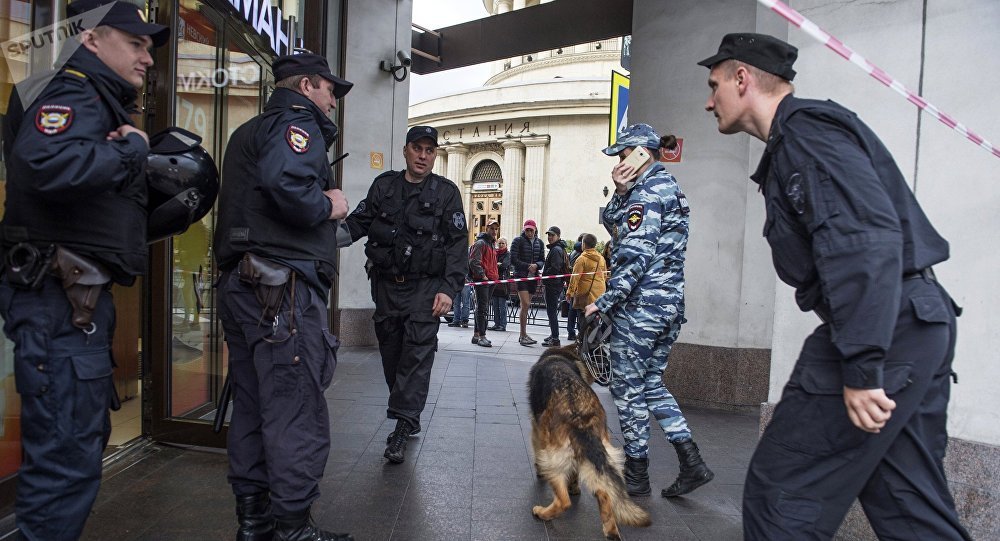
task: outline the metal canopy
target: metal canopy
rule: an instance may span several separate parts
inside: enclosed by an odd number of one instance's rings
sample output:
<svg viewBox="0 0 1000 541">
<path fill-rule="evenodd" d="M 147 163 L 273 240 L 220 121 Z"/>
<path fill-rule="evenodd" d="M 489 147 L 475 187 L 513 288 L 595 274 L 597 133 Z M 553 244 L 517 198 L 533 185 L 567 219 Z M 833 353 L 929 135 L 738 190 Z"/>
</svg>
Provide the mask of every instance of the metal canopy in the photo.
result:
<svg viewBox="0 0 1000 541">
<path fill-rule="evenodd" d="M 583 43 L 607 39 L 632 34 L 633 0 L 557 0 L 550 2 L 431 31 L 412 30 L 412 73 L 426 74 Z"/>
</svg>

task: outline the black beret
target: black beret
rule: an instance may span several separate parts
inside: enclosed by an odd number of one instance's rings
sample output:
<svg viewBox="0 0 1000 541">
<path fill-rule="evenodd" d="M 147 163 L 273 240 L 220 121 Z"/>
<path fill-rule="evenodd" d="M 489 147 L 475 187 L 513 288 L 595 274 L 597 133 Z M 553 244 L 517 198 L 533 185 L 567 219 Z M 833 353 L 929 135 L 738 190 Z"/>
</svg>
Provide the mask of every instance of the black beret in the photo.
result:
<svg viewBox="0 0 1000 541">
<path fill-rule="evenodd" d="M 279 81 L 295 75 L 319 75 L 334 84 L 334 94 L 337 99 L 344 97 L 353 87 L 352 83 L 333 74 L 330 69 L 327 61 L 323 56 L 313 53 L 301 53 L 292 55 L 283 55 L 275 59 L 272 66 L 275 80 Z"/>
<path fill-rule="evenodd" d="M 796 72 L 791 68 L 797 57 L 797 48 L 783 41 L 768 35 L 753 33 L 732 33 L 724 36 L 716 54 L 698 63 L 710 69 L 715 65 L 725 60 L 734 59 L 756 67 L 764 71 L 778 76 L 788 81 L 792 81 Z"/>
</svg>

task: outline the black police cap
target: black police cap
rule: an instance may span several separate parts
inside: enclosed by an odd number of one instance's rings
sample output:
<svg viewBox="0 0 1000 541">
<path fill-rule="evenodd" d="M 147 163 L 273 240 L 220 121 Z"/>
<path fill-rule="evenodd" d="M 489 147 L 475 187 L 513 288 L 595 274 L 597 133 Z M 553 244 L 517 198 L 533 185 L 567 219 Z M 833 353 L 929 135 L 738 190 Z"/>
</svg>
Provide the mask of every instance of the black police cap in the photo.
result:
<svg viewBox="0 0 1000 541">
<path fill-rule="evenodd" d="M 405 143 L 408 144 L 421 138 L 428 138 L 432 140 L 434 145 L 437 146 L 438 142 L 438 132 L 434 127 L 428 126 L 414 126 L 408 130 L 406 137 Z"/>
<path fill-rule="evenodd" d="M 698 63 L 710 69 L 715 65 L 725 60 L 734 59 L 758 68 L 764 71 L 778 76 L 791 82 L 797 73 L 791 68 L 797 57 L 797 48 L 769 35 L 753 33 L 732 33 L 724 36 L 716 54 Z"/>
<path fill-rule="evenodd" d="M 333 74 L 330 69 L 327 61 L 323 56 L 313 53 L 302 53 L 298 54 L 280 56 L 274 60 L 272 67 L 276 81 L 280 81 L 289 77 L 299 75 L 318 75 L 334 84 L 334 94 L 337 99 L 344 97 L 353 87 L 352 83 Z"/>
<path fill-rule="evenodd" d="M 107 9 L 105 15 L 94 26 L 108 26 L 138 36 L 150 36 L 154 47 L 162 46 L 167 42 L 170 36 L 170 29 L 166 26 L 146 22 L 145 17 L 141 11 L 136 5 L 123 1 L 95 0 L 76 0 L 67 6 L 67 13 L 71 16 L 79 16 L 96 9 Z"/>
</svg>

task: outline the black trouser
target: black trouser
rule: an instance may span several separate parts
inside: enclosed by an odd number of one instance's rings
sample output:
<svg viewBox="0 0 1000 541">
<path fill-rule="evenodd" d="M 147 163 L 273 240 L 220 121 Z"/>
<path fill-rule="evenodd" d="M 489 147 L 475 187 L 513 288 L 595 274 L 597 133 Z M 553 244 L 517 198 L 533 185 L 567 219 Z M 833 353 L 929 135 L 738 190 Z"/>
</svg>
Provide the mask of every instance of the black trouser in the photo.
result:
<svg viewBox="0 0 1000 541">
<path fill-rule="evenodd" d="M 4 332 L 14 343 L 13 367 L 16 389 L 20 397 L 20 432 L 23 457 L 18 473 L 15 504 L 16 522 L 23 539 L 34 541 L 78 539 L 97 495 L 102 474 L 102 454 L 111 432 L 109 413 L 112 393 L 112 364 L 110 346 L 115 319 L 112 297 L 108 291 L 101 291 L 93 316 L 94 332 L 88 335 L 71 324 L 72 309 L 59 280 L 53 277 L 45 277 L 39 290 L 28 291 L 15 289 L 4 280 L 0 285 L 0 313 L 4 320 Z"/>
<path fill-rule="evenodd" d="M 550 337 L 559 339 L 559 306 L 560 296 L 563 290 L 561 279 L 548 279 L 544 281 L 544 294 L 546 309 L 550 327 Z"/>
<path fill-rule="evenodd" d="M 326 297 L 300 279 L 295 280 L 294 319 L 290 313 L 292 282 L 286 286 L 277 327 L 273 327 L 273 321 L 261 321 L 261 307 L 251 287 L 240 281 L 236 272 L 223 272 L 219 282 L 219 313 L 229 351 L 229 374 L 233 391 L 233 406 L 227 444 L 230 465 L 228 479 L 236 496 L 243 496 L 269 489 L 275 515 L 287 515 L 305 511 L 319 496 L 319 486 L 329 453 L 330 443 L 328 407 L 322 392 L 330 386 L 336 364 L 337 339 L 328 330 Z"/>
<path fill-rule="evenodd" d="M 920 278 L 903 281 L 903 295 L 893 341 L 886 356 L 884 391 L 897 403 L 890 420 L 878 434 L 865 433 L 850 422 L 844 402 L 840 355 L 832 343 L 829 325 L 822 325 L 807 339 L 783 395 L 749 465 L 743 500 L 744 537 L 749 541 L 766 541 L 832 539 L 853 500 L 858 497 L 879 539 L 924 539 L 947 540 L 970 539 L 957 516 L 942 464 L 947 442 L 946 415 L 955 342 L 955 313 L 949 296 L 936 282 Z"/>
<path fill-rule="evenodd" d="M 435 278 L 407 279 L 401 283 L 394 281 L 391 277 L 373 276 L 376 308 L 373 318 L 381 356 L 385 380 L 390 392 L 388 401 L 387 416 L 391 419 L 404 419 L 415 427 L 419 427 L 420 415 L 424 408 L 428 392 L 430 375 L 437 346 L 437 334 L 440 320 L 432 314 L 435 295 L 441 290 L 442 280 Z"/>
<path fill-rule="evenodd" d="M 476 307 L 474 329 L 474 333 L 479 336 L 485 336 L 487 324 L 487 319 L 490 307 L 493 285 L 479 285 L 475 287 L 476 302 L 477 301 Z"/>
</svg>

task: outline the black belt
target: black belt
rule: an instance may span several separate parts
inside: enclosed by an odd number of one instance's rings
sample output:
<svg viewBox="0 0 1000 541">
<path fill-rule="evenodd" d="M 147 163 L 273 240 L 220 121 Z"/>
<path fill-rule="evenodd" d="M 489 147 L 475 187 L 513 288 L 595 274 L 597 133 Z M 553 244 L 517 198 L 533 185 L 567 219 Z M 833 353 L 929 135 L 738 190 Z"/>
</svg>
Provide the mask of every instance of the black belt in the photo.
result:
<svg viewBox="0 0 1000 541">
<path fill-rule="evenodd" d="M 391 280 L 397 283 L 404 283 L 411 280 L 426 278 L 434 276 L 426 273 L 412 273 L 396 274 L 389 271 L 378 270 L 378 275 L 387 280 Z"/>
<path fill-rule="evenodd" d="M 926 268 L 916 271 L 908 273 L 904 273 L 903 278 L 904 281 L 913 279 L 922 278 L 929 282 L 932 281 L 936 281 L 936 277 L 932 268 L 927 266 Z"/>
</svg>

